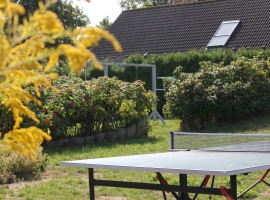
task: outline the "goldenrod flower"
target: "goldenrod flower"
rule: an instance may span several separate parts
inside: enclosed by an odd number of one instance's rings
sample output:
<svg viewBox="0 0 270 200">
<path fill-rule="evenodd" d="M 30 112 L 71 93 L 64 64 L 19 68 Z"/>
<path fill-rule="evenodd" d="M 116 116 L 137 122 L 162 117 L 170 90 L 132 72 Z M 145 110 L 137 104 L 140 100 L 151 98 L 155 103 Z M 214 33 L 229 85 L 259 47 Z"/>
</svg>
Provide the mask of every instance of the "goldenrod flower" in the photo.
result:
<svg viewBox="0 0 270 200">
<path fill-rule="evenodd" d="M 40 144 L 42 143 L 43 139 L 46 139 L 47 141 L 51 140 L 51 136 L 50 136 L 43 131 L 35 127 L 31 127 L 27 128 L 15 129 L 5 134 L 4 138 L 4 142 L 5 142 L 10 145 L 13 150 L 22 152 L 23 153 L 33 158 L 33 156 L 35 153 Z"/>
<path fill-rule="evenodd" d="M 53 67 L 59 62 L 59 55 L 58 54 L 55 54 L 51 55 L 47 64 L 44 70 L 46 73 L 48 71 Z"/>
<path fill-rule="evenodd" d="M 6 7 L 7 3 L 7 1 L 5 0 L 0 0 L 0 8 L 2 8 Z"/>
<path fill-rule="evenodd" d="M 10 3 L 10 8 L 12 12 L 12 13 L 16 14 L 21 15 L 25 14 L 25 10 L 23 6 L 19 4 L 16 4 L 12 3 L 11 5 Z"/>
<path fill-rule="evenodd" d="M 31 18 L 30 17 L 30 22 L 34 22 L 36 25 L 35 27 L 37 31 L 42 31 L 43 33 L 52 34 L 60 32 L 64 30 L 63 24 L 61 22 L 58 18 L 56 14 L 51 11 L 47 11 L 44 13 L 40 13 L 39 11 L 35 11 L 35 12 Z"/>
<path fill-rule="evenodd" d="M 73 72 L 79 73 L 89 59 L 91 60 L 97 68 L 102 69 L 103 68 L 94 55 L 88 48 L 94 45 L 98 45 L 99 41 L 104 38 L 111 42 L 116 51 L 122 51 L 121 45 L 118 42 L 110 33 L 99 28 L 88 27 L 71 30 L 65 30 L 63 25 L 55 13 L 47 9 L 54 0 L 48 1 L 44 4 L 40 1 L 38 10 L 24 19 L 22 23 L 19 22 L 19 16 L 25 13 L 24 7 L 9 0 L 0 0 L 0 74 L 1 78 L 0 87 L 0 102 L 8 108 L 13 114 L 13 118 L 15 123 L 12 131 L 4 134 L 4 141 L 11 146 L 12 149 L 33 157 L 38 145 L 45 139 L 50 140 L 50 136 L 36 127 L 20 128 L 20 124 L 25 116 L 39 123 L 34 112 L 27 107 L 28 102 L 33 102 L 41 106 L 40 100 L 24 90 L 23 87 L 30 85 L 34 86 L 37 97 L 40 97 L 39 86 L 48 87 L 56 91 L 60 91 L 52 85 L 50 80 L 58 77 L 56 73 L 52 73 L 47 76 L 45 73 L 49 72 L 51 68 L 58 64 L 59 56 L 66 56 Z M 62 44 L 57 47 L 48 47 L 47 43 L 54 44 L 56 39 L 61 38 L 67 36 L 72 38 L 74 45 L 66 44 Z M 45 65 L 40 61 L 48 61 Z"/>
</svg>

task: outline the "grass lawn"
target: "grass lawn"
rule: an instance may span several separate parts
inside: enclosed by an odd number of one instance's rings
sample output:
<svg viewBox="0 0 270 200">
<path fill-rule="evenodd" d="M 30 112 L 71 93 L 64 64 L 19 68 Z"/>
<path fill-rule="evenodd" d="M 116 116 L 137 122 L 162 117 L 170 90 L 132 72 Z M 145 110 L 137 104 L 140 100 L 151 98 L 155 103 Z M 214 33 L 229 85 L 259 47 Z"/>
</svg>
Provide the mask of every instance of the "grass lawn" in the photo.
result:
<svg viewBox="0 0 270 200">
<path fill-rule="evenodd" d="M 46 172 L 41 174 L 41 180 L 28 182 L 22 181 L 7 185 L 0 185 L 0 199 L 29 200 L 68 200 L 81 199 L 79 200 L 89 199 L 88 180 L 88 174 L 87 169 L 82 168 L 64 167 L 59 166 L 60 161 L 95 158 L 117 156 L 141 154 L 160 152 L 167 152 L 169 147 L 169 133 L 170 131 L 179 129 L 179 121 L 171 120 L 166 120 L 166 125 L 162 125 L 161 121 L 153 122 L 153 127 L 148 137 L 140 138 L 135 138 L 122 140 L 117 143 L 106 142 L 93 146 L 74 146 L 66 148 L 44 149 L 50 155 L 49 164 Z M 162 199 L 162 193 L 157 191 L 140 190 L 132 189 L 101 187 L 95 187 L 96 200 L 145 200 Z M 241 121 L 236 123 L 222 126 L 219 126 L 203 131 L 208 132 L 247 132 L 270 133 L 270 115 Z M 113 180 L 142 181 L 152 183 L 158 183 L 154 173 L 129 171 L 111 170 L 95 169 L 95 177 Z M 245 199 L 270 199 L 270 189 L 264 184 L 260 184 L 248 193 Z M 260 176 L 263 172 L 262 171 L 239 177 L 237 181 L 239 186 L 239 192 L 258 180 Z M 217 177 L 215 186 L 218 187 L 221 185 L 228 186 L 230 180 L 226 177 Z M 178 176 L 174 174 L 163 174 L 170 184 L 178 184 Z M 190 185 L 199 185 L 201 181 L 202 176 L 190 176 L 188 180 Z M 209 195 L 198 195 L 198 200 L 208 199 Z M 224 197 L 212 196 L 212 199 L 225 199 Z M 172 195 L 168 194 L 168 200 L 174 199 Z M 270 181 L 270 177 L 267 179 Z"/>
</svg>

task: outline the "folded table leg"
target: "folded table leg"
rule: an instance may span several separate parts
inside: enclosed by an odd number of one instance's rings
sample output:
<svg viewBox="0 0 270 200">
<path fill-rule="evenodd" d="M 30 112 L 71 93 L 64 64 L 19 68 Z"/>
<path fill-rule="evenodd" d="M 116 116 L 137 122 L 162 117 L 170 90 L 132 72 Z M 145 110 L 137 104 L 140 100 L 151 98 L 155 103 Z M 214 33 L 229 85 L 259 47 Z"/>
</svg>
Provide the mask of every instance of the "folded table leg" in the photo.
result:
<svg viewBox="0 0 270 200">
<path fill-rule="evenodd" d="M 162 173 L 156 172 L 156 178 L 159 180 L 160 184 L 167 185 L 168 185 L 168 183 L 161 174 Z M 173 196 L 174 196 L 176 200 L 180 200 L 180 199 L 174 191 L 166 191 L 167 193 L 171 192 Z M 164 200 L 167 200 L 166 195 L 164 189 L 162 192 Z"/>
<path fill-rule="evenodd" d="M 200 183 L 200 187 L 206 187 L 207 184 L 209 180 L 210 176 L 211 175 L 206 175 L 203 180 L 201 184 Z M 198 194 L 197 192 L 193 197 L 192 200 L 195 200 L 197 198 Z"/>
<path fill-rule="evenodd" d="M 242 196 L 257 185 L 262 182 L 269 186 L 270 186 L 270 184 L 268 183 L 264 180 L 268 174 L 270 170 L 269 168 L 263 175 L 260 179 L 261 180 L 259 180 L 243 192 L 237 197 L 240 198 Z"/>
</svg>

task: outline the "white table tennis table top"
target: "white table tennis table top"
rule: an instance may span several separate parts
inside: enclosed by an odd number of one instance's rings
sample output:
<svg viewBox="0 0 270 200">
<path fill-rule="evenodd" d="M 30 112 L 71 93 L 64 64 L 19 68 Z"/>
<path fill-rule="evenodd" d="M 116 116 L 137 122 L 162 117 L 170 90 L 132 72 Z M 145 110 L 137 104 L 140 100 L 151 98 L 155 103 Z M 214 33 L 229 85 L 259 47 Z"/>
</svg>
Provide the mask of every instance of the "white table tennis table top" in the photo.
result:
<svg viewBox="0 0 270 200">
<path fill-rule="evenodd" d="M 212 175 L 225 176 L 241 174 L 252 172 L 254 171 L 270 169 L 270 153 L 262 152 L 224 152 L 214 151 L 194 150 L 189 151 L 179 151 L 160 153 L 125 156 L 91 159 L 68 161 L 60 162 L 60 166 L 65 166 L 89 168 L 94 168 L 109 169 L 154 172 L 174 173 L 183 174 L 193 174 Z"/>
</svg>

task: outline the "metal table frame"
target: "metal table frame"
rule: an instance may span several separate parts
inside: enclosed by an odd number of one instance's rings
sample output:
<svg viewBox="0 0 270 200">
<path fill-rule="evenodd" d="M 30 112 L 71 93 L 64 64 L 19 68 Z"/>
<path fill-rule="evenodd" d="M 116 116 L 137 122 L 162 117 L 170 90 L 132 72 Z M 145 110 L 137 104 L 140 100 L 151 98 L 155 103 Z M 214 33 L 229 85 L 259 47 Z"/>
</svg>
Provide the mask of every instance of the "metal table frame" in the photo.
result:
<svg viewBox="0 0 270 200">
<path fill-rule="evenodd" d="M 236 184 L 237 175 L 231 175 L 230 178 L 230 188 L 228 189 L 223 187 L 221 188 L 207 188 L 202 186 L 198 187 L 190 186 L 187 185 L 187 174 L 179 174 L 179 179 L 180 185 L 178 186 L 172 185 L 156 184 L 136 182 L 117 181 L 107 180 L 99 180 L 94 178 L 94 171 L 93 167 L 88 169 L 89 178 L 89 182 L 90 200 L 95 200 L 95 192 L 94 190 L 95 186 L 117 187 L 126 188 L 141 189 L 163 191 L 168 191 L 179 192 L 178 195 L 178 199 L 176 196 L 176 199 L 181 200 L 189 200 L 190 198 L 188 194 L 188 193 L 203 194 L 216 195 L 220 195 L 227 196 L 228 199 L 237 199 L 237 182 Z"/>
</svg>

